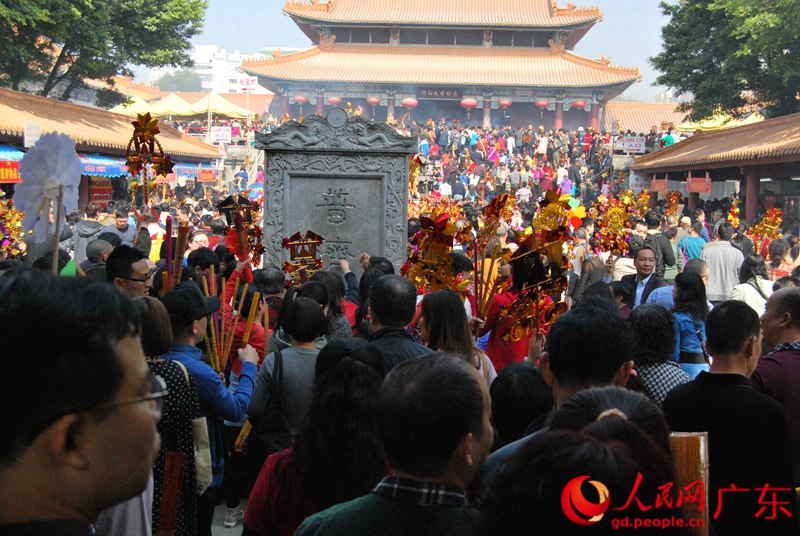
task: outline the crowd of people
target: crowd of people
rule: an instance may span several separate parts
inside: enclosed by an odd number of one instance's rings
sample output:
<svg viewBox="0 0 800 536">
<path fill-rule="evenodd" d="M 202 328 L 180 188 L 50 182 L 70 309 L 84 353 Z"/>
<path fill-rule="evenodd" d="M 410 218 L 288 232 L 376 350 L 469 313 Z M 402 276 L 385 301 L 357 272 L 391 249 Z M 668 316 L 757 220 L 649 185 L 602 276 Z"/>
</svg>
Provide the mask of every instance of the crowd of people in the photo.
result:
<svg viewBox="0 0 800 536">
<path fill-rule="evenodd" d="M 457 249 L 448 256 L 453 273 L 506 280 L 482 319 L 474 298 L 452 290 L 418 289 L 385 258 L 366 254 L 325 267 L 303 282 L 288 286 L 285 271 L 273 265 L 254 268 L 225 247 L 226 225 L 210 201 L 183 197 L 165 201 L 145 215 L 120 204 L 103 209 L 90 202 L 64 235 L 29 245 L 22 258 L 0 260 L 0 337 L 5 344 L 0 449 L 0 534 L 210 535 L 216 505 L 225 504 L 224 526 L 242 525 L 244 535 L 427 534 L 611 534 L 632 520 L 649 527 L 673 519 L 660 533 L 685 534 L 701 520 L 687 517 L 677 498 L 686 483 L 678 482 L 669 432 L 707 432 L 709 453 L 708 512 L 713 534 L 798 534 L 796 488 L 800 473 L 800 287 L 798 236 L 790 233 L 768 245 L 768 261 L 740 229 L 729 224 L 723 207 L 667 216 L 657 206 L 632 223 L 626 254 L 600 251 L 595 222 L 588 217 L 572 233 L 572 265 L 563 299 L 570 308 L 545 329 L 514 341 L 504 312 L 526 289 L 526 260 L 513 257 L 488 275 Z M 520 146 L 531 148 L 533 164 L 566 163 L 566 178 L 554 185 L 567 191 L 573 167 L 596 167 L 603 151 L 591 132 L 548 153 L 551 137 L 522 130 Z M 190 227 L 180 280 L 165 290 L 166 250 L 163 222 L 167 214 Z M 209 326 L 221 320 L 233 333 L 230 349 L 215 370 Z M 599 497 L 578 483 L 579 511 L 596 511 L 583 517 L 564 507 L 564 495 L 582 474 L 606 488 Z M 516 132 L 478 133 L 469 164 L 485 165 L 481 137 L 516 144 Z M 520 203 L 514 217 L 523 229 L 536 217 L 536 203 Z M 463 154 L 462 134 L 443 131 L 445 154 Z M 501 227 L 487 249 L 516 242 L 512 227 Z M 509 171 L 510 190 L 525 194 L 521 171 Z M 480 206 L 464 204 L 464 216 L 478 225 Z M 50 275 L 55 242 L 60 242 L 56 262 L 61 277 Z M 408 224 L 411 237 L 421 223 L 413 218 Z"/>
<path fill-rule="evenodd" d="M 499 193 L 514 193 L 521 202 L 537 199 L 542 193 L 557 187 L 590 205 L 601 195 L 609 197 L 617 192 L 621 182 L 612 167 L 612 156 L 624 152 L 620 144 L 624 138 L 637 135 L 631 131 L 615 133 L 580 127 L 571 131 L 563 128 L 546 130 L 544 126 L 504 126 L 497 128 L 483 129 L 476 126 L 462 128 L 455 120 L 448 126 L 443 118 L 437 123 L 430 119 L 425 125 L 397 125 L 396 129 L 404 135 L 416 136 L 419 140 L 419 151 L 426 165 L 419 182 L 419 193 L 472 202 L 490 199 Z M 660 132 L 653 126 L 648 134 L 639 134 L 645 141 L 644 152 L 650 152 L 673 144 L 681 140 L 670 128 Z"/>
</svg>

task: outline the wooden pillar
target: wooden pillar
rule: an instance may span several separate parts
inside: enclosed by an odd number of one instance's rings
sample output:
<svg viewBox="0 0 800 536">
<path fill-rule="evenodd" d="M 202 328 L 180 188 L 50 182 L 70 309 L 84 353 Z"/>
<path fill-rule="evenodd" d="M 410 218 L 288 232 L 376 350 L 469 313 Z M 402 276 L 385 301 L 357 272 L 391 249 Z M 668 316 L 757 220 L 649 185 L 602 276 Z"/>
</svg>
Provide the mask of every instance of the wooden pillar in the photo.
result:
<svg viewBox="0 0 800 536">
<path fill-rule="evenodd" d="M 483 129 L 487 130 L 491 128 L 492 124 L 491 123 L 491 100 L 488 98 L 484 98 L 483 103 Z"/>
<path fill-rule="evenodd" d="M 590 124 L 589 127 L 597 132 L 599 129 L 599 114 L 600 106 L 599 102 L 594 102 L 591 106 Z"/>
<path fill-rule="evenodd" d="M 321 91 L 317 93 L 316 108 L 316 114 L 321 116 L 324 115 L 324 93 L 325 92 Z"/>
<path fill-rule="evenodd" d="M 387 121 L 394 121 L 395 117 L 395 98 L 390 96 L 387 100 Z"/>
<path fill-rule="evenodd" d="M 279 121 L 283 119 L 284 114 L 288 113 L 289 111 L 289 96 L 285 94 L 281 96 L 281 101 L 280 116 Z"/>
<path fill-rule="evenodd" d="M 656 205 L 659 198 L 659 192 L 656 192 L 650 191 L 650 195 L 649 206 L 652 210 Z M 654 173 L 651 177 L 651 181 L 656 179 L 657 177 Z M 597 105 L 593 105 L 593 112 L 594 110 L 594 106 L 596 106 Z"/>
<path fill-rule="evenodd" d="M 756 166 L 751 166 L 746 169 L 746 196 L 745 219 L 750 220 L 755 219 L 758 215 L 760 180 L 758 175 Z"/>
<path fill-rule="evenodd" d="M 554 129 L 558 129 L 563 128 L 563 102 L 559 101 L 555 103 L 555 116 Z"/>
<path fill-rule="evenodd" d="M 687 195 L 687 204 L 690 212 L 693 214 L 698 205 L 699 197 L 699 193 L 695 192 L 689 192 Z"/>
</svg>

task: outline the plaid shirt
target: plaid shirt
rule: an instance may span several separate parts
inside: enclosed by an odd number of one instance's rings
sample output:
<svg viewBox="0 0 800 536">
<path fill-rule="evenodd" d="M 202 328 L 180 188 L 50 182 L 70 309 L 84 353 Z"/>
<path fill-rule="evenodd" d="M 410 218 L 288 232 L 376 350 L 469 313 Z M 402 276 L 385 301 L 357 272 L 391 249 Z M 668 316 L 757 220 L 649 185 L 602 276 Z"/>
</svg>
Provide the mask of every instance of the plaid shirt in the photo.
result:
<svg viewBox="0 0 800 536">
<path fill-rule="evenodd" d="M 374 494 L 396 499 L 403 502 L 426 506 L 465 506 L 467 503 L 464 491 L 456 486 L 430 483 L 390 476 L 386 476 L 373 490 Z"/>
<path fill-rule="evenodd" d="M 773 348 L 770 354 L 781 351 L 789 350 L 796 351 L 800 351 L 800 341 L 793 341 L 791 342 L 779 343 Z"/>
</svg>

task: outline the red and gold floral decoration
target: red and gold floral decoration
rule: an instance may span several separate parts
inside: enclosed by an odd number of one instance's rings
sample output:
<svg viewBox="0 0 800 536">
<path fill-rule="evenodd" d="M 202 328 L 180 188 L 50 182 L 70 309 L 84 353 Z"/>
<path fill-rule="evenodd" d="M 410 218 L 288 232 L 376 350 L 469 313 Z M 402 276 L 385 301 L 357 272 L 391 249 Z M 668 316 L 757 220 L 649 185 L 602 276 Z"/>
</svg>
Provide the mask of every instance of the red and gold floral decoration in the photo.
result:
<svg viewBox="0 0 800 536">
<path fill-rule="evenodd" d="M 735 198 L 730 209 L 727 217 L 727 221 L 736 229 L 737 229 L 740 223 L 740 210 L 738 204 L 739 200 Z"/>
<path fill-rule="evenodd" d="M 460 205 L 450 204 L 437 204 L 429 214 L 420 216 L 421 228 L 410 240 L 412 248 L 408 259 L 401 269 L 401 274 L 408 278 L 421 292 L 448 289 L 464 294 L 470 281 L 462 278 L 460 274 L 454 274 L 450 257 L 455 242 L 463 240 L 465 235 L 469 235 L 471 228 L 460 219 Z"/>
<path fill-rule="evenodd" d="M 0 189 L 0 259 L 8 257 L 16 257 L 22 253 L 21 245 L 23 241 L 25 234 L 22 224 L 22 220 L 25 213 L 16 209 L 12 199 L 5 200 L 3 198 L 5 194 Z"/>
<path fill-rule="evenodd" d="M 128 170 L 132 177 L 130 187 L 133 197 L 140 186 L 142 190 L 142 205 L 148 205 L 152 193 L 156 187 L 156 177 L 161 176 L 165 177 L 172 172 L 174 165 L 169 155 L 166 155 L 157 137 L 160 131 L 158 125 L 158 119 L 151 117 L 149 112 L 143 115 L 139 114 L 133 123 L 134 131 L 126 150 L 126 157 Z"/>
<path fill-rule="evenodd" d="M 598 251 L 611 252 L 620 255 L 625 255 L 629 248 L 628 242 L 630 237 L 632 218 L 643 218 L 649 207 L 650 194 L 646 189 L 637 196 L 630 190 L 619 192 L 617 197 L 609 199 L 604 196 L 599 196 L 591 211 L 596 220 L 595 224 L 596 232 L 595 237 L 598 241 Z"/>
<path fill-rule="evenodd" d="M 772 241 L 782 237 L 781 228 L 783 216 L 783 212 L 777 208 L 773 208 L 768 210 L 764 217 L 757 223 L 751 226 L 745 234 L 753 241 L 754 247 L 754 251 L 762 255 L 768 261 L 768 246 Z"/>
</svg>

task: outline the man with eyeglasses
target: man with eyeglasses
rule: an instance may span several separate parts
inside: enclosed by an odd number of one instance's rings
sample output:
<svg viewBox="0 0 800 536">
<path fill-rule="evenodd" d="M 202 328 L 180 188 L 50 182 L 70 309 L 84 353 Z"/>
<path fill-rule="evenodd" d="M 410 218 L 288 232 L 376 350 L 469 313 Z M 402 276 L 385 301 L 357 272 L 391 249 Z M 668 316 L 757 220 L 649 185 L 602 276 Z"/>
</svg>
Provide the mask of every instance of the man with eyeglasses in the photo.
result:
<svg viewBox="0 0 800 536">
<path fill-rule="evenodd" d="M 122 245 L 115 249 L 108 257 L 106 261 L 106 279 L 122 290 L 126 294 L 132 298 L 144 296 L 148 294 L 153 285 L 153 278 L 155 271 L 155 266 L 152 260 L 133 247 Z"/>
<path fill-rule="evenodd" d="M 3 403 L 0 407 L 0 529 L 2 535 L 53 535 L 81 536 L 93 534 L 92 525 L 100 512 L 142 492 L 146 487 L 159 447 L 158 425 L 163 397 L 167 394 L 160 379 L 152 375 L 143 355 L 137 309 L 127 297 L 107 284 L 82 278 L 62 279 L 33 272 L 3 278 L 0 282 L 0 337 L 5 342 L 0 358 L 5 373 L 0 376 Z M 23 378 L 35 379 L 35 384 L 19 385 Z M 47 336 L 42 336 L 46 324 Z"/>
</svg>

